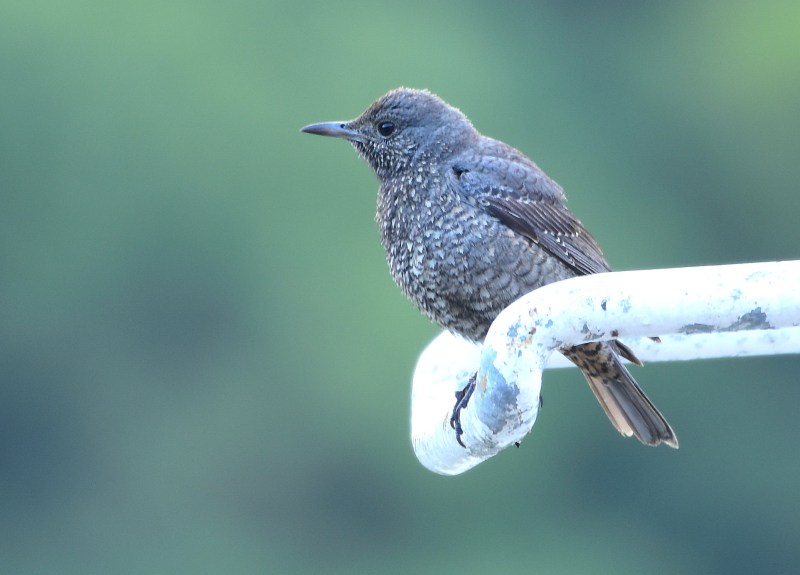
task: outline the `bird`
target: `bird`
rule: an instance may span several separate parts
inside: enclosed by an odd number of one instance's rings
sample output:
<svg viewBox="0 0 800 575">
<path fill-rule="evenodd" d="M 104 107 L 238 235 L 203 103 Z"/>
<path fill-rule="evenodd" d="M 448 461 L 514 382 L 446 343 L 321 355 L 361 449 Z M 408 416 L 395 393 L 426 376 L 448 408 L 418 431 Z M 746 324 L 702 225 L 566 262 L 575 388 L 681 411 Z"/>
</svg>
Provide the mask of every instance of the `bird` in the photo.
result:
<svg viewBox="0 0 800 575">
<path fill-rule="evenodd" d="M 367 162 L 379 180 L 376 220 L 391 275 L 403 293 L 429 318 L 444 329 L 481 344 L 495 318 L 507 306 L 525 294 L 547 284 L 572 277 L 612 271 L 597 242 L 567 207 L 563 189 L 522 152 L 503 142 L 479 133 L 465 114 L 430 91 L 401 87 L 384 94 L 353 120 L 317 123 L 302 128 L 301 132 L 343 139 L 351 143 L 360 157 Z M 670 424 L 643 392 L 621 359 L 642 365 L 632 350 L 619 341 L 611 339 L 568 347 L 558 350 L 580 369 L 611 423 L 624 436 L 634 436 L 645 445 L 678 447 L 678 440 Z M 458 442 L 464 447 L 460 417 L 476 384 L 474 375 L 467 386 L 457 394 L 451 422 Z"/>
</svg>

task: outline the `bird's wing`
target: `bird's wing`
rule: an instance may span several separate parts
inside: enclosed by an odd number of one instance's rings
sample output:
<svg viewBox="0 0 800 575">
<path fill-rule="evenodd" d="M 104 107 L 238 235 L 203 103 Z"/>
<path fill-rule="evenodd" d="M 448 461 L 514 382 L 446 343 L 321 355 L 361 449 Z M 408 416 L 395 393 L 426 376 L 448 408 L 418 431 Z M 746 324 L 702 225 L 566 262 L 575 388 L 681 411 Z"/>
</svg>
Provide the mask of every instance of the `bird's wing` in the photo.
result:
<svg viewBox="0 0 800 575">
<path fill-rule="evenodd" d="M 466 200 L 475 204 L 508 227 L 560 260 L 578 275 L 611 271 L 596 241 L 563 203 L 563 193 L 559 187 L 534 165 L 509 159 L 492 158 L 489 162 L 484 157 L 477 167 L 472 162 L 453 168 L 453 176 L 458 187 Z"/>
</svg>

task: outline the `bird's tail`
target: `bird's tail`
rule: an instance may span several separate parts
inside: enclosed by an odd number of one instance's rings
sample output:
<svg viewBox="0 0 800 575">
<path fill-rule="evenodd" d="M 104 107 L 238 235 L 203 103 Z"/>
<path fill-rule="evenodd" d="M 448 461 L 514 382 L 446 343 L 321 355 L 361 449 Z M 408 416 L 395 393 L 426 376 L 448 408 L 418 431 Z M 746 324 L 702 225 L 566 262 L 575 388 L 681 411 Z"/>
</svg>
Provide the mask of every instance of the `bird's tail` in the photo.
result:
<svg viewBox="0 0 800 575">
<path fill-rule="evenodd" d="M 596 397 L 614 426 L 624 436 L 634 436 L 642 443 L 653 446 L 663 443 L 678 449 L 678 440 L 670 425 L 659 411 L 646 396 L 622 362 L 620 356 L 625 358 L 638 365 L 643 365 L 630 349 L 617 341 L 585 343 L 562 351 L 565 356 L 580 368 Z"/>
</svg>

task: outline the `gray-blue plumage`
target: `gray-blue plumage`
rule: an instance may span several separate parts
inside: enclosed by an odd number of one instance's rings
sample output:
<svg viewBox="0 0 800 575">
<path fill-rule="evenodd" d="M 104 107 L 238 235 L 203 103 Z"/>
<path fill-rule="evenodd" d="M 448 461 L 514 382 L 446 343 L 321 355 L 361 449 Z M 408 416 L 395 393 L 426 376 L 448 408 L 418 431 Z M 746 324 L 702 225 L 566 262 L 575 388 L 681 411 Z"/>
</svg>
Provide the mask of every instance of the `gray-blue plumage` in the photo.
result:
<svg viewBox="0 0 800 575">
<path fill-rule="evenodd" d="M 311 125 L 303 131 L 348 139 L 372 168 L 380 181 L 376 218 L 391 274 L 402 291 L 430 318 L 443 327 L 475 341 L 482 341 L 495 317 L 515 299 L 543 285 L 574 276 L 611 271 L 597 243 L 565 205 L 564 190 L 527 157 L 509 145 L 480 134 L 463 113 L 427 91 L 400 88 L 380 98 L 355 120 Z M 621 433 L 635 436 L 650 446 L 664 442 L 677 448 L 677 440 L 669 424 L 646 397 L 617 356 L 639 363 L 632 351 L 615 341 L 586 344 L 561 351 L 582 370 L 605 412 Z"/>
</svg>

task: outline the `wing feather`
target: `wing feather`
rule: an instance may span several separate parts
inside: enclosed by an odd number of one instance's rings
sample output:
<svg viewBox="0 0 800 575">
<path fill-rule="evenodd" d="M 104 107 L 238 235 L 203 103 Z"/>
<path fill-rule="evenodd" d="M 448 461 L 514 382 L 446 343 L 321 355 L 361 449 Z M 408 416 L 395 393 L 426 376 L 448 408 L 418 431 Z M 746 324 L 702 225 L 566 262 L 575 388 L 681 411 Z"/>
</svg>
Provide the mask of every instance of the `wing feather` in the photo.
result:
<svg viewBox="0 0 800 575">
<path fill-rule="evenodd" d="M 453 174 L 462 195 L 515 232 L 560 260 L 578 275 L 583 275 L 611 271 L 598 244 L 577 218 L 565 207 L 562 189 L 533 164 L 526 161 L 496 158 L 486 161 L 485 156 L 479 165 L 460 165 L 453 168 Z"/>
</svg>

